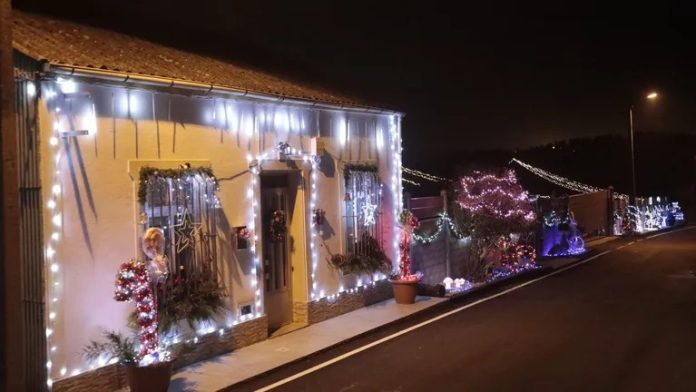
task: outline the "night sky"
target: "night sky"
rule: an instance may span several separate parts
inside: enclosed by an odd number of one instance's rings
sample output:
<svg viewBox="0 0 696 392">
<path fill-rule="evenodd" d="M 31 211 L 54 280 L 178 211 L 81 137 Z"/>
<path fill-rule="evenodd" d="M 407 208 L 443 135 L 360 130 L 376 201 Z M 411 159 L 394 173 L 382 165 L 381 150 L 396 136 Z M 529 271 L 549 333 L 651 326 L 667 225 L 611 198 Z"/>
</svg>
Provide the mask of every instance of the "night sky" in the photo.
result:
<svg viewBox="0 0 696 392">
<path fill-rule="evenodd" d="M 449 161 L 465 150 L 521 148 L 568 138 L 627 132 L 627 106 L 636 105 L 636 130 L 642 131 L 695 133 L 696 64 L 694 11 L 664 2 L 633 2 L 621 5 L 585 1 L 573 6 L 552 2 L 530 5 L 525 2 L 472 5 L 460 1 L 457 7 L 422 1 L 412 5 L 372 1 L 247 1 L 209 0 L 187 1 L 111 1 L 63 0 L 59 1 L 25 0 L 13 2 L 15 7 L 101 26 L 182 48 L 250 64 L 264 70 L 314 84 L 405 112 L 404 131 L 406 164 L 423 167 Z M 646 105 L 640 96 L 652 88 L 662 93 L 658 103 Z"/>
</svg>

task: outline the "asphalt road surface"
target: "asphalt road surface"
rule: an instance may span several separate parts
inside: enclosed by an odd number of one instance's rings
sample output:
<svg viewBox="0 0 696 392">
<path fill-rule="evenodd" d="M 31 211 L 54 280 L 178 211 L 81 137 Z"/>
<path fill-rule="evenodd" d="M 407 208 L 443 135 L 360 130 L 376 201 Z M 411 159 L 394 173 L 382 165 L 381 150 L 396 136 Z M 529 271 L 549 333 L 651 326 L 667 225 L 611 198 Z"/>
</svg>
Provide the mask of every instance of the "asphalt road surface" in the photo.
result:
<svg viewBox="0 0 696 392">
<path fill-rule="evenodd" d="M 696 230 L 687 229 L 625 245 L 591 261 L 456 313 L 287 382 L 287 378 L 409 326 L 401 325 L 361 339 L 235 388 L 252 390 L 274 384 L 274 391 L 618 391 L 696 391 L 696 238 Z M 448 311 L 463 306 L 457 303 Z M 424 320 L 411 320 L 411 325 Z"/>
</svg>

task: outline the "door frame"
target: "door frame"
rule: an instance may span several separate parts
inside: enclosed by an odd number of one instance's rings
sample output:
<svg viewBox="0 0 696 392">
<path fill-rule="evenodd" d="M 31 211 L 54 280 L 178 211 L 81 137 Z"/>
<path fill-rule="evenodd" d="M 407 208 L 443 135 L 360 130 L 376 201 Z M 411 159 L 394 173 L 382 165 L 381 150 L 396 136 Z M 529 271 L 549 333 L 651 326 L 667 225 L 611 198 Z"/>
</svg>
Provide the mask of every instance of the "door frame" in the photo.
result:
<svg viewBox="0 0 696 392">
<path fill-rule="evenodd" d="M 295 201 L 294 206 L 288 206 L 288 210 L 292 210 L 292 219 L 288 221 L 288 237 L 292 236 L 292 243 L 288 243 L 289 249 L 292 307 L 292 322 L 303 322 L 307 320 L 299 320 L 296 313 L 297 303 L 309 303 L 310 291 L 310 246 L 311 236 L 308 232 L 308 221 L 309 217 L 308 206 L 310 195 L 309 183 L 311 172 L 307 165 L 301 160 L 288 159 L 285 163 L 277 160 L 268 160 L 259 165 L 259 171 L 257 175 L 259 182 L 259 189 L 257 200 L 261 209 L 262 197 L 261 177 L 271 175 L 286 175 L 288 179 L 288 188 L 295 186 Z M 265 267 L 262 262 L 260 266 L 262 271 L 261 278 L 265 285 Z M 265 306 L 265 286 L 261 291 L 264 295 L 264 313 L 268 316 L 268 310 Z M 259 248 L 260 252 L 259 257 L 262 261 L 264 244 L 260 243 Z M 259 211 L 259 218 L 262 218 L 263 213 Z M 263 236 L 259 237 L 263 242 Z"/>
</svg>

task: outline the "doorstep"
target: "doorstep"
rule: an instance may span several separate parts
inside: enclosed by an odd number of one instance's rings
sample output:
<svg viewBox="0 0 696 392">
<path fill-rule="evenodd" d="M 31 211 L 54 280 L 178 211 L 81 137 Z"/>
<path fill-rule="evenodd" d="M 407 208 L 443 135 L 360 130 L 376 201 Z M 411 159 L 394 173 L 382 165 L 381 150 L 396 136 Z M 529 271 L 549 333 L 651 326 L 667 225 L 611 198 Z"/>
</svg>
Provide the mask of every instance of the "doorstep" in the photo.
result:
<svg viewBox="0 0 696 392">
<path fill-rule="evenodd" d="M 414 305 L 398 305 L 392 298 L 306 327 L 281 336 L 248 346 L 189 366 L 181 369 L 173 375 L 169 392 L 189 391 L 214 391 L 234 385 L 277 368 L 297 361 L 356 337 L 426 310 L 449 300 L 448 298 L 425 297 L 419 296 Z"/>
</svg>

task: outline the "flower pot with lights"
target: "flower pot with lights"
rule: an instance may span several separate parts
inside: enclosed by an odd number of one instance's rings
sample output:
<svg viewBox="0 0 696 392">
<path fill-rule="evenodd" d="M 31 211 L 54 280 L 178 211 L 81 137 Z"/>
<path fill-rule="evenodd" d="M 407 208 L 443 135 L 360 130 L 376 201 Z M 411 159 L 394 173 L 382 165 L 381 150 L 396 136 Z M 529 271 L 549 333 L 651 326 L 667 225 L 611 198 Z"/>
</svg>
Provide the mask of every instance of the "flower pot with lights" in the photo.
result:
<svg viewBox="0 0 696 392">
<path fill-rule="evenodd" d="M 160 391 L 164 392 L 168 390 L 172 373 L 172 360 L 165 362 L 160 362 L 146 366 L 140 366 L 133 364 L 129 365 L 125 365 L 126 377 L 129 387 L 132 392 L 156 392 Z"/>
<path fill-rule="evenodd" d="M 111 362 L 115 361 L 125 368 L 126 379 L 131 392 L 164 392 L 168 390 L 172 373 L 173 360 L 169 351 L 158 349 L 146 355 L 142 355 L 144 346 L 138 351 L 135 346 L 135 339 L 127 337 L 116 331 L 107 331 L 103 332 L 104 341 L 92 341 L 84 349 L 84 355 L 87 360 L 93 361 L 97 360 Z"/>
<path fill-rule="evenodd" d="M 411 304 L 415 303 L 420 275 L 414 275 L 411 271 L 411 267 L 410 248 L 413 232 L 419 225 L 418 219 L 408 210 L 403 210 L 399 217 L 400 229 L 399 250 L 399 272 L 391 276 L 390 280 L 395 300 L 399 304 Z"/>
</svg>

